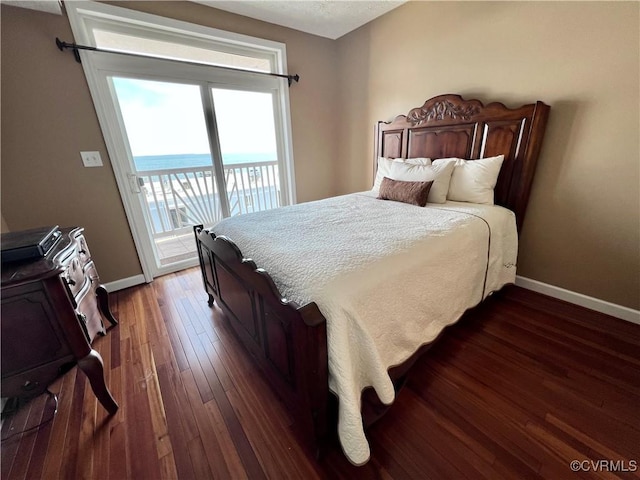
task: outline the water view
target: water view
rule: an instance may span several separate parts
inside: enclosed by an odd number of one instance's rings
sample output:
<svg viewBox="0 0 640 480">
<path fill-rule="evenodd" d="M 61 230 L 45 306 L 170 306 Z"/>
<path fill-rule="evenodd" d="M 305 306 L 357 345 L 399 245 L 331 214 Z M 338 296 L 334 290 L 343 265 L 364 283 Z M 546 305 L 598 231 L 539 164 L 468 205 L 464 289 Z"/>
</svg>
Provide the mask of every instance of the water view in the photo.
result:
<svg viewBox="0 0 640 480">
<path fill-rule="evenodd" d="M 203 154 L 186 154 L 164 155 L 156 155 L 134 156 L 134 162 L 138 171 L 145 171 L 171 169 L 179 169 L 197 167 L 212 167 L 212 162 L 211 155 L 207 153 Z M 273 153 L 225 153 L 223 156 L 223 164 L 226 166 L 231 166 L 250 163 L 263 162 L 271 162 L 276 160 L 276 155 Z"/>
<path fill-rule="evenodd" d="M 170 235 L 186 233 L 192 225 L 201 224 L 211 226 L 223 218 L 223 201 L 227 202 L 230 216 L 275 208 L 280 206 L 280 185 L 277 161 L 274 154 L 266 153 L 223 154 L 224 189 L 221 195 L 209 154 L 154 155 L 138 156 L 134 157 L 141 189 L 145 195 L 147 211 L 154 237 L 158 238 Z"/>
</svg>

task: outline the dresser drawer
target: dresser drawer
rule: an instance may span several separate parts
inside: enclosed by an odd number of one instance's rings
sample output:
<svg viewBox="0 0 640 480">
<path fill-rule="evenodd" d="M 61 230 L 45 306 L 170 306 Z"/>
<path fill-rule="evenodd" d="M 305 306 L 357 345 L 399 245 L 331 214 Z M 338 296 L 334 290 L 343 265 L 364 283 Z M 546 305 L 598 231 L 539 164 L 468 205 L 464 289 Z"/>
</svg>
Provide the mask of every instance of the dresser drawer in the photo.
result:
<svg viewBox="0 0 640 480">
<path fill-rule="evenodd" d="M 76 297 L 85 286 L 85 274 L 84 267 L 81 263 L 80 259 L 76 256 L 70 260 L 66 270 L 63 276 L 64 281 L 66 282 L 73 297 Z"/>
<path fill-rule="evenodd" d="M 46 364 L 20 373 L 7 378 L 2 378 L 2 397 L 15 397 L 30 398 L 38 395 L 44 392 L 53 379 L 67 371 L 76 364 L 73 355 L 69 355 Z"/>
<path fill-rule="evenodd" d="M 84 266 L 84 274 L 86 279 L 91 282 L 94 289 L 99 283 L 99 277 L 94 263 L 95 262 L 91 261 Z"/>
<path fill-rule="evenodd" d="M 105 330 L 102 318 L 98 308 L 95 286 L 93 284 L 87 291 L 82 293 L 79 298 L 75 299 L 78 305 L 76 311 L 80 323 L 85 333 L 88 342 L 91 344 L 97 334 L 105 335 Z"/>
</svg>

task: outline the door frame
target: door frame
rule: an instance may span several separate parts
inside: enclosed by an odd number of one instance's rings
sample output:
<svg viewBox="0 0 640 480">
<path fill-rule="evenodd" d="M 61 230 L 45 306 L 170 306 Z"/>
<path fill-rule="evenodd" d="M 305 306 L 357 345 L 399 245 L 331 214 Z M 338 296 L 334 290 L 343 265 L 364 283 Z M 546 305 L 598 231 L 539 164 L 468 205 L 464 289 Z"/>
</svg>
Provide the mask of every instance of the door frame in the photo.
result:
<svg viewBox="0 0 640 480">
<path fill-rule="evenodd" d="M 154 57 L 144 58 L 80 50 L 82 64 L 104 139 L 140 263 L 145 281 L 150 282 L 157 276 L 197 265 L 198 259 L 180 261 L 165 267 L 158 267 L 150 237 L 147 233 L 149 226 L 138 195 L 131 191 L 129 172 L 123 166 L 124 162 L 111 160 L 120 158 L 132 161 L 131 151 L 120 133 L 126 131 L 115 102 L 115 93 L 106 77 L 115 76 L 142 78 L 146 76 L 150 80 L 195 84 L 208 84 L 220 86 L 254 88 L 258 91 L 265 91 L 265 85 L 273 85 L 276 92 L 277 103 L 274 113 L 279 112 L 281 128 L 277 128 L 278 154 L 282 153 L 283 169 L 281 180 L 283 205 L 296 203 L 295 180 L 288 87 L 285 79 L 243 72 L 239 73 L 213 66 L 201 65 Z M 233 33 L 104 4 L 89 2 L 70 2 L 67 8 L 69 19 L 75 39 L 78 43 L 95 46 L 95 41 L 91 32 L 91 25 L 101 21 L 143 31 L 154 30 L 153 35 L 157 37 L 166 33 L 168 38 L 175 38 L 178 31 L 187 44 L 191 38 L 201 44 L 204 38 L 215 44 L 224 43 L 267 52 L 272 55 L 276 73 L 286 73 L 286 48 L 284 44 Z M 196 77 L 210 77 L 203 82 L 186 77 L 188 72 L 197 72 Z M 205 109 L 205 117 L 209 129 L 210 115 Z M 211 145 L 212 155 L 215 155 L 215 145 Z M 206 110 L 214 107 L 203 103 Z"/>
</svg>

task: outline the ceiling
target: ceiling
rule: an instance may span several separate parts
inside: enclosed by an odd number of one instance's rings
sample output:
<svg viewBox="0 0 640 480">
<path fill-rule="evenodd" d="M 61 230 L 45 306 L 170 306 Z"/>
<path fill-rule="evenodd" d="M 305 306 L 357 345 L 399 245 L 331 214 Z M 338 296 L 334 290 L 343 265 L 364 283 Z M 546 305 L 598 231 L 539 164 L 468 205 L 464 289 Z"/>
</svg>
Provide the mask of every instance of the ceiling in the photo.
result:
<svg viewBox="0 0 640 480">
<path fill-rule="evenodd" d="M 226 1 L 222 0 L 192 0 L 198 3 L 241 15 L 332 39 L 336 39 L 405 3 L 408 0 L 361 0 L 351 1 L 329 0 L 263 0 L 259 1 L 245 0 Z"/>
<path fill-rule="evenodd" d="M 219 0 L 191 0 L 199 3 L 226 11 L 331 39 L 336 39 L 405 3 L 408 0 L 353 0 L 349 1 L 335 0 Z M 60 0 L 0 0 L 1 3 L 53 13 L 61 14 Z"/>
</svg>

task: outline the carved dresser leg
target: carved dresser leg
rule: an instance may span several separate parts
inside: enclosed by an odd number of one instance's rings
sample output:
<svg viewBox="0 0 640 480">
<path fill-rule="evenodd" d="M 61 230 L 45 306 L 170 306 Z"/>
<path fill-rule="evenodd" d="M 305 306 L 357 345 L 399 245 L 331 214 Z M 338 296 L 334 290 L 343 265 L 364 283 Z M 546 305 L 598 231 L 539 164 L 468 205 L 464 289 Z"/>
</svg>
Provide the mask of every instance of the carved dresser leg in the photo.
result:
<svg viewBox="0 0 640 480">
<path fill-rule="evenodd" d="M 87 375 L 94 393 L 100 402 L 111 416 L 116 413 L 119 407 L 111 395 L 106 384 L 104 374 L 104 367 L 102 359 L 98 352 L 92 349 L 86 356 L 78 360 L 78 367 Z"/>
<path fill-rule="evenodd" d="M 208 293 L 208 302 L 207 302 L 209 307 L 212 307 L 214 303 L 214 298 L 212 294 Z"/>
<path fill-rule="evenodd" d="M 101 312 L 108 321 L 114 326 L 118 325 L 118 322 L 110 311 L 108 293 L 106 289 L 103 285 L 99 285 L 96 289 L 96 294 L 98 299 L 99 307 Z"/>
</svg>

